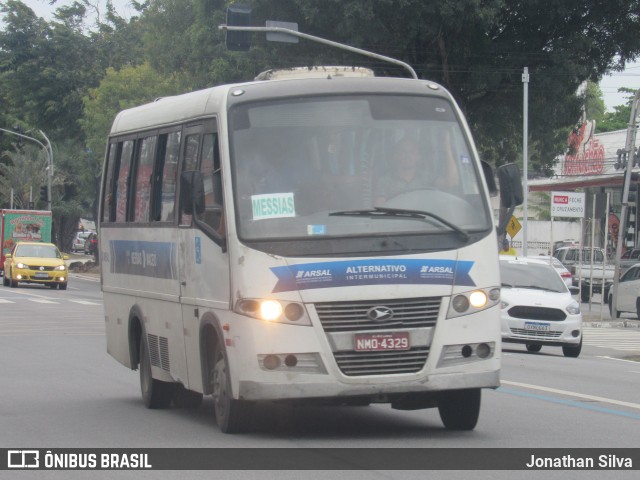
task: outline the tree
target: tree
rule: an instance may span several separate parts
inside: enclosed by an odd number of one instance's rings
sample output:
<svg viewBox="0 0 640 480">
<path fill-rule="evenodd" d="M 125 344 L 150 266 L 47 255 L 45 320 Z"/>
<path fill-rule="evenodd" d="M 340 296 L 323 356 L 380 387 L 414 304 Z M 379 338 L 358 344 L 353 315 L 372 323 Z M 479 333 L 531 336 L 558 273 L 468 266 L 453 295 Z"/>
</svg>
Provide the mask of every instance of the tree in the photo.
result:
<svg viewBox="0 0 640 480">
<path fill-rule="evenodd" d="M 632 89 L 623 87 L 618 90 L 620 92 L 624 92 L 628 93 L 627 102 L 625 105 L 619 105 L 614 107 L 614 112 L 605 112 L 600 122 L 601 123 L 596 123 L 596 129 L 597 133 L 626 129 L 628 126 L 631 115 L 631 107 L 636 91 Z"/>
<path fill-rule="evenodd" d="M 183 92 L 182 76 L 178 74 L 164 76 L 155 71 L 148 62 L 138 66 L 125 67 L 118 71 L 112 68 L 107 69 L 105 76 L 97 87 L 90 90 L 84 98 L 84 114 L 80 121 L 86 135 L 86 143 L 95 158 L 101 160 L 104 156 L 105 142 L 116 114 L 121 110 L 150 102 L 157 98 Z"/>
<path fill-rule="evenodd" d="M 7 165 L 0 163 L 0 205 L 8 208 L 11 202 L 10 194 L 13 190 L 13 202 L 14 208 L 29 208 L 30 200 L 38 205 L 40 187 L 49 183 L 45 168 L 48 160 L 43 149 L 34 145 L 28 144 L 18 150 L 6 153 L 10 161 Z M 46 208 L 46 205 L 39 204 L 40 208 Z"/>
</svg>

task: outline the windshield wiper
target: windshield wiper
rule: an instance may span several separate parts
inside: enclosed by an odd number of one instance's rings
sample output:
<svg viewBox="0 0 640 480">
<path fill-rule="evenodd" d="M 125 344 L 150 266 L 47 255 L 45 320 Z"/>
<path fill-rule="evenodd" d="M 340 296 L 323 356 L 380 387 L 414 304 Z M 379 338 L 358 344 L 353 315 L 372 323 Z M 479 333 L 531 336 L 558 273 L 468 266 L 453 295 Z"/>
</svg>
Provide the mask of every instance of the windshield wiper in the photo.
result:
<svg viewBox="0 0 640 480">
<path fill-rule="evenodd" d="M 537 289 L 545 291 L 556 292 L 554 293 L 559 293 L 557 290 L 544 287 L 535 285 L 518 285 L 514 287 L 516 288 L 520 288 Z"/>
<path fill-rule="evenodd" d="M 373 209 L 357 210 L 330 212 L 329 216 L 366 216 L 372 218 L 409 218 L 422 219 L 431 218 L 438 221 L 463 237 L 464 241 L 468 241 L 470 237 L 469 234 L 454 224 L 433 213 L 419 210 L 399 209 L 383 207 L 374 207 Z"/>
</svg>

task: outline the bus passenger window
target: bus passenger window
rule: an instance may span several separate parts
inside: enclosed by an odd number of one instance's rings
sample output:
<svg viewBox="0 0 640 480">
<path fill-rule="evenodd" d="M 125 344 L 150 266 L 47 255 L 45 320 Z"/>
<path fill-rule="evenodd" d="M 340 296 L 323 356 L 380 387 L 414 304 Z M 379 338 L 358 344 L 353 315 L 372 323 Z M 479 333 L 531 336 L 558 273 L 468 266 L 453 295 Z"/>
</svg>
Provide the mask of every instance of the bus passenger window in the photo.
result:
<svg viewBox="0 0 640 480">
<path fill-rule="evenodd" d="M 222 234 L 223 227 L 222 202 L 222 184 L 219 153 L 217 138 L 217 134 L 210 133 L 205 135 L 203 142 L 203 156 L 200 168 L 203 178 L 205 198 L 205 211 L 198 218 L 210 226 L 219 233 Z"/>
<path fill-rule="evenodd" d="M 153 169 L 153 163 L 155 150 L 155 146 L 157 142 L 157 136 L 149 137 L 142 140 L 139 145 L 139 151 L 137 159 L 136 176 L 135 186 L 133 200 L 134 198 L 134 211 L 133 220 L 136 222 L 149 222 L 149 209 L 151 190 L 151 180 Z"/>
<path fill-rule="evenodd" d="M 102 204 L 102 211 L 101 216 L 102 222 L 109 222 L 113 220 L 114 204 L 113 186 L 114 188 L 113 180 L 117 158 L 118 144 L 112 142 L 109 146 L 109 153 L 107 158 L 106 175 L 103 186 L 104 196 Z"/>
<path fill-rule="evenodd" d="M 187 171 L 196 170 L 199 151 L 200 136 L 198 133 L 194 135 L 188 135 L 185 140 L 184 160 L 183 171 Z M 183 213 L 180 214 L 180 226 L 190 226 L 192 222 L 192 215 Z"/>
<path fill-rule="evenodd" d="M 177 170 L 181 132 L 171 132 L 166 139 L 166 144 L 162 174 L 161 196 L 160 205 L 160 216 L 159 220 L 162 222 L 173 221 L 174 217 L 176 194 Z"/>
<path fill-rule="evenodd" d="M 124 142 L 123 143 L 120 158 L 118 175 L 115 193 L 116 206 L 115 219 L 116 222 L 126 222 L 127 218 L 127 208 L 128 186 L 129 175 L 131 164 L 131 159 L 133 151 L 133 140 L 129 140 Z"/>
</svg>

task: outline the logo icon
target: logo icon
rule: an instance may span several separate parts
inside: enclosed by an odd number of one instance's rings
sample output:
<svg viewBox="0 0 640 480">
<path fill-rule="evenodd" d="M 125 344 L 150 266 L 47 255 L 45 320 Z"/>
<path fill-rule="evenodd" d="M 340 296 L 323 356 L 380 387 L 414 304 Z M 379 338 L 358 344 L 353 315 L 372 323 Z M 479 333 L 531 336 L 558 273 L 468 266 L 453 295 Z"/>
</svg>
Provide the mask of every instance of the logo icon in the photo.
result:
<svg viewBox="0 0 640 480">
<path fill-rule="evenodd" d="M 376 306 L 371 308 L 367 312 L 367 317 L 374 322 L 379 323 L 386 322 L 392 319 L 394 314 L 393 310 L 388 307 L 384 306 Z"/>
<path fill-rule="evenodd" d="M 30 468 L 39 468 L 39 450 L 7 450 L 7 464 L 8 468 L 15 468 L 19 469 Z"/>
<path fill-rule="evenodd" d="M 46 269 L 42 266 L 40 267 L 39 268 L 40 271 L 44 271 Z"/>
</svg>

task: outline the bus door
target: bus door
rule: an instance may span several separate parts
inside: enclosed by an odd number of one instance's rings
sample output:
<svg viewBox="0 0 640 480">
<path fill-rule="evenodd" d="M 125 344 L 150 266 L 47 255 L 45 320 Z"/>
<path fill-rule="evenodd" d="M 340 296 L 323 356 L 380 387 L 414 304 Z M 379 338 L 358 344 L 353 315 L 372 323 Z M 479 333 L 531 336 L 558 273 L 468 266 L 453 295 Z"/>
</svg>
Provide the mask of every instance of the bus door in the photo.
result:
<svg viewBox="0 0 640 480">
<path fill-rule="evenodd" d="M 180 210 L 178 242 L 179 273 L 185 344 L 189 374 L 189 384 L 198 384 L 201 380 L 199 350 L 199 334 L 200 320 L 207 315 L 216 316 L 216 310 L 228 310 L 230 294 L 229 264 L 226 249 L 226 235 L 223 209 L 222 176 L 217 129 L 214 121 L 197 125 L 190 126 L 184 130 L 182 171 L 199 170 L 203 178 L 205 198 L 205 210 L 195 217 Z"/>
</svg>

